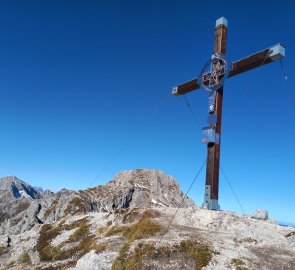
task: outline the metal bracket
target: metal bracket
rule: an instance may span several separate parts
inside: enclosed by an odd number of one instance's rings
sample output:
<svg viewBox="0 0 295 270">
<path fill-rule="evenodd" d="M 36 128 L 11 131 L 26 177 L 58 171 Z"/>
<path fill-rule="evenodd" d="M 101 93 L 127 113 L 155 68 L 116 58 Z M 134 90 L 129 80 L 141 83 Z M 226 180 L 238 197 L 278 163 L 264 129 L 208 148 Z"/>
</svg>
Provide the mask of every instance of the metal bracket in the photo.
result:
<svg viewBox="0 0 295 270">
<path fill-rule="evenodd" d="M 208 102 L 209 112 L 214 112 L 215 103 L 216 95 L 216 91 L 211 91 L 210 93 L 209 91 Z"/>
<path fill-rule="evenodd" d="M 202 143 L 205 144 L 211 143 L 218 144 L 219 144 L 219 135 L 220 134 L 216 133 L 216 128 L 212 126 L 210 126 L 202 129 Z"/>
<path fill-rule="evenodd" d="M 211 210 L 220 210 L 220 205 L 219 207 L 218 200 L 216 199 L 211 199 L 210 197 L 211 191 L 211 187 L 210 185 L 206 185 L 205 190 L 204 201 L 202 205 L 203 210 L 204 209 Z"/>
</svg>

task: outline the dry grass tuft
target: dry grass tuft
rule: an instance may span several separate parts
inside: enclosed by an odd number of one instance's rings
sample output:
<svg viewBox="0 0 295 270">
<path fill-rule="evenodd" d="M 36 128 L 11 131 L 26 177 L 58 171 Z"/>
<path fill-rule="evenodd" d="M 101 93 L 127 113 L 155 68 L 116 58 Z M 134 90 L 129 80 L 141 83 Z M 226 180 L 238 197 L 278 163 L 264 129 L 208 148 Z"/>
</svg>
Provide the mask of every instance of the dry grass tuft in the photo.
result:
<svg viewBox="0 0 295 270">
<path fill-rule="evenodd" d="M 131 226 L 125 230 L 124 229 L 123 236 L 125 237 L 129 240 L 134 240 L 144 238 L 149 236 L 153 236 L 157 234 L 162 230 L 162 226 L 159 224 L 147 218 L 143 219 L 142 218 L 139 222 L 134 225 Z"/>
<path fill-rule="evenodd" d="M 132 211 L 126 213 L 123 217 L 122 223 L 131 223 L 133 222 L 140 217 L 140 213 L 137 209 L 133 209 Z"/>
<path fill-rule="evenodd" d="M 55 213 L 56 212 L 57 204 L 58 206 L 58 202 L 56 199 L 52 204 L 50 208 L 46 209 L 45 214 L 44 212 L 44 217 L 45 219 L 48 218 L 51 213 Z"/>
<path fill-rule="evenodd" d="M 244 238 L 243 241 L 243 242 L 247 243 L 251 244 L 249 243 L 253 243 L 257 244 L 257 240 L 250 237 L 246 237 L 248 238 Z"/>
<path fill-rule="evenodd" d="M 212 251 L 209 246 L 196 240 L 187 240 L 182 242 L 178 245 L 154 247 L 156 246 L 152 243 L 144 244 L 139 243 L 135 249 L 130 255 L 128 252 L 130 247 L 130 243 L 125 243 L 122 247 L 120 251 L 119 255 L 114 262 L 112 266 L 112 270 L 132 270 L 143 269 L 145 261 L 156 260 L 160 259 L 162 260 L 169 260 L 177 255 L 181 255 L 184 260 L 189 260 L 193 261 L 195 266 L 194 269 L 199 270 L 208 265 L 212 257 Z"/>
<path fill-rule="evenodd" d="M 0 256 L 8 252 L 7 247 L 1 246 L 0 247 Z"/>
<path fill-rule="evenodd" d="M 89 236 L 89 228 L 87 222 L 84 222 L 77 226 L 79 228 L 69 237 L 68 241 L 69 243 L 72 242 L 77 242 L 86 237 Z"/>
<path fill-rule="evenodd" d="M 40 232 L 40 236 L 34 249 L 39 252 L 39 256 L 41 261 L 49 261 L 64 260 L 69 259 L 76 260 L 78 259 L 90 251 L 94 250 L 98 253 L 103 251 L 107 248 L 106 244 L 100 243 L 102 244 L 96 244 L 95 236 L 91 234 L 89 229 L 89 225 L 86 219 L 80 219 L 71 224 L 62 224 L 62 226 L 56 227 L 51 226 L 53 225 L 46 224 L 42 226 Z M 56 247 L 51 246 L 51 241 L 64 230 L 71 230 L 76 228 L 76 231 L 71 235 L 67 241 L 63 243 Z M 69 246 L 69 248 L 65 248 Z"/>
<path fill-rule="evenodd" d="M 104 227 L 99 227 L 97 230 L 98 235 L 99 234 L 102 234 L 108 229 Z"/>
<path fill-rule="evenodd" d="M 98 254 L 106 250 L 107 248 L 107 244 L 105 243 L 98 243 L 100 244 L 95 244 L 92 249 L 94 249 L 96 253 L 97 254 Z"/>
<path fill-rule="evenodd" d="M 30 266 L 31 262 L 32 264 L 31 259 L 28 253 L 27 252 L 23 253 L 23 254 L 21 258 L 21 262 L 24 264 L 28 265 L 29 264 Z"/>
<path fill-rule="evenodd" d="M 111 237 L 109 236 L 120 234 L 124 232 L 128 227 L 126 226 L 114 226 L 110 228 L 105 234 L 106 237 Z"/>
<path fill-rule="evenodd" d="M 121 221 L 125 224 L 126 223 L 131 223 L 135 221 L 136 220 L 150 218 L 155 218 L 160 216 L 160 213 L 158 211 L 154 210 L 146 210 L 142 215 L 138 209 L 133 209 L 133 210 L 127 213 L 123 216 L 123 220 Z"/>
<path fill-rule="evenodd" d="M 74 261 L 68 261 L 68 262 L 54 266 L 51 265 L 43 267 L 38 267 L 34 270 L 66 270 L 72 267 L 75 267 L 76 266 L 76 262 Z"/>
<path fill-rule="evenodd" d="M 253 244 L 257 244 L 257 240 L 254 239 L 250 237 L 247 237 L 239 240 L 235 238 L 234 237 L 233 241 L 240 244 L 243 243 Z"/>
<path fill-rule="evenodd" d="M 237 258 L 233 258 L 231 261 L 231 264 L 234 265 L 236 270 L 246 270 L 249 268 L 245 267 L 245 262 L 242 260 Z"/>
<path fill-rule="evenodd" d="M 50 242 L 57 236 L 61 233 L 61 228 L 59 227 L 54 227 L 50 224 L 44 224 L 43 226 L 42 224 L 40 231 L 40 235 L 37 241 L 37 243 L 35 247 L 35 250 L 39 252 L 39 256 L 41 261 L 52 261 L 55 253 L 56 253 L 56 248 L 51 247 Z"/>
<path fill-rule="evenodd" d="M 74 197 L 69 203 L 65 211 L 65 213 L 73 215 L 77 214 L 86 213 L 87 211 L 86 212 L 85 200 L 84 200 L 80 197 Z"/>
<path fill-rule="evenodd" d="M 169 260 L 176 255 L 184 260 L 190 260 L 194 266 L 194 270 L 200 270 L 210 262 L 213 252 L 208 245 L 196 240 L 190 240 L 182 241 L 179 245 L 155 247 L 155 245 L 150 243 L 146 244 L 139 243 L 132 253 L 130 253 L 130 248 L 132 241 L 157 235 L 164 228 L 159 224 L 151 219 L 160 216 L 159 212 L 151 210 L 147 210 L 141 216 L 137 211 L 126 214 L 122 221 L 125 221 L 140 216 L 138 222 L 129 226 L 124 226 L 112 227 L 107 231 L 106 236 L 120 234 L 124 237 L 125 241 L 120 250 L 119 255 L 113 263 L 112 270 L 134 270 L 143 269 L 144 265 L 144 262 L 154 260 Z"/>
<path fill-rule="evenodd" d="M 150 211 L 145 211 L 138 222 L 130 226 L 117 226 L 119 227 L 114 226 L 109 229 L 105 235 L 107 237 L 114 235 L 121 234 L 122 234 L 124 238 L 130 241 L 156 235 L 157 234 L 162 230 L 162 225 L 156 222 L 151 220 L 151 217 L 154 217 L 154 213 Z"/>
<path fill-rule="evenodd" d="M 186 253 L 195 263 L 195 270 L 200 270 L 204 267 L 208 265 L 208 264 L 212 258 L 212 253 L 213 253 L 211 249 L 208 245 L 203 243 L 196 240 L 183 240 L 185 241 L 181 241 L 180 245 L 177 247 L 177 251 Z"/>
<path fill-rule="evenodd" d="M 156 218 L 161 216 L 159 215 L 161 215 L 159 211 L 153 209 L 149 209 L 149 210 L 144 211 L 142 215 L 142 217 L 143 219 L 148 218 Z"/>
<path fill-rule="evenodd" d="M 137 269 L 141 269 L 141 263 L 140 256 L 138 252 L 131 256 L 128 255 L 128 251 L 132 242 L 132 241 L 156 235 L 162 231 L 163 227 L 158 223 L 152 220 L 152 218 L 157 217 L 157 211 L 146 210 L 142 215 L 136 209 L 131 212 L 124 215 L 123 222 L 134 220 L 139 218 L 138 222 L 135 223 L 129 226 L 114 226 L 109 229 L 105 235 L 107 237 L 114 235 L 120 234 L 124 237 L 125 241 L 120 250 L 118 258 L 114 262 L 112 266 L 112 270 L 121 270 L 126 269 L 130 270 Z M 147 246 L 145 249 L 149 248 Z"/>
</svg>

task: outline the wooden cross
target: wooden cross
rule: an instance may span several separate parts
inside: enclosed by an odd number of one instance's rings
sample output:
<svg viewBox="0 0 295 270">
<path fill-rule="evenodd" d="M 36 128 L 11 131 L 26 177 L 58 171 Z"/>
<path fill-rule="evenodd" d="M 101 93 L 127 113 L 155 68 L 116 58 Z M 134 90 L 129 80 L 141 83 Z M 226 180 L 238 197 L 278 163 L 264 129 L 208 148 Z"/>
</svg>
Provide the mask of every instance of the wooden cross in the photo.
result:
<svg viewBox="0 0 295 270">
<path fill-rule="evenodd" d="M 206 183 L 203 207 L 207 209 L 215 210 L 219 210 L 218 200 L 219 178 L 220 154 L 221 125 L 222 113 L 223 84 L 214 94 L 215 97 L 213 106 L 209 116 L 215 116 L 216 120 L 212 123 L 210 123 L 210 127 L 213 127 L 217 135 L 217 141 L 212 141 L 207 144 L 207 154 Z M 229 72 L 228 77 L 232 77 L 244 72 L 278 60 L 285 57 L 285 48 L 280 44 L 276 45 L 254 54 L 232 63 Z M 217 83 L 221 80 L 224 75 L 224 69 L 218 75 L 215 71 L 215 74 L 207 73 L 200 77 L 179 85 L 173 88 L 172 94 L 176 96 L 182 95 L 200 88 L 205 85 Z M 228 22 L 223 16 L 216 21 L 214 48 L 214 55 L 226 55 L 226 45 Z M 218 69 L 219 67 L 217 62 Z"/>
</svg>

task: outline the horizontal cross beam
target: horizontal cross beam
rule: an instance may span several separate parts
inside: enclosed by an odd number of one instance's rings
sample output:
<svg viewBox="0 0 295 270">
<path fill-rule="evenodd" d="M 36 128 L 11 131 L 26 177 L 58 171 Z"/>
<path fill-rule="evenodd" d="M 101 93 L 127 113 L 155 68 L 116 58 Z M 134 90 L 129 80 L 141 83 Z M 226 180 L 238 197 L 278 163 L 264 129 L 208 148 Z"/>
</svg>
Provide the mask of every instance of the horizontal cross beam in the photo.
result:
<svg viewBox="0 0 295 270">
<path fill-rule="evenodd" d="M 232 63 L 232 67 L 228 77 L 232 77 L 239 74 L 244 72 L 255 68 L 275 61 L 285 57 L 285 48 L 280 44 L 275 45 L 269 48 L 254 54 Z M 192 80 L 184 83 L 173 88 L 172 94 L 176 96 L 182 95 L 197 89 L 201 87 L 198 82 L 198 77 Z"/>
</svg>

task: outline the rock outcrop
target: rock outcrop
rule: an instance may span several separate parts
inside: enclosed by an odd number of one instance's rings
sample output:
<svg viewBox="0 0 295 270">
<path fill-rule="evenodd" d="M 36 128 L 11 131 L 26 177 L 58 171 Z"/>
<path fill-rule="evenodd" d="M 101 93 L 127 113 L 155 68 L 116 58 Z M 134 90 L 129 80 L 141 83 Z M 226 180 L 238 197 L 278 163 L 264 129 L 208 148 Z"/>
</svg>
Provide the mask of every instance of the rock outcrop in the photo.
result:
<svg viewBox="0 0 295 270">
<path fill-rule="evenodd" d="M 0 179 L 0 203 L 1 207 L 0 212 L 0 234 L 19 233 L 31 229 L 34 225 L 43 222 L 38 218 L 41 208 L 41 201 L 43 197 L 43 193 L 39 190 L 34 189 L 33 187 L 19 179 L 13 176 L 7 176 Z"/>
</svg>

